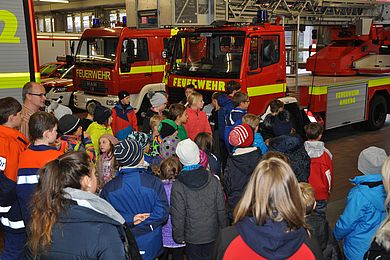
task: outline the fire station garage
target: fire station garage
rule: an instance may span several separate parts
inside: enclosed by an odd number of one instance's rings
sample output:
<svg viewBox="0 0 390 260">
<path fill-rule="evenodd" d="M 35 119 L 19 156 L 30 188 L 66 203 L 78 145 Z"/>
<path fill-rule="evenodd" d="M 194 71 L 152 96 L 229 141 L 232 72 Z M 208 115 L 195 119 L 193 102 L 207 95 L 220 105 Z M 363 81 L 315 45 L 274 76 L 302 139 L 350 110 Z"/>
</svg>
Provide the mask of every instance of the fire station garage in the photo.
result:
<svg viewBox="0 0 390 260">
<path fill-rule="evenodd" d="M 386 0 L 34 0 L 0 0 L 0 178 L 0 259 L 126 259 L 282 259 L 346 259 L 390 259 L 389 236 L 384 234 L 387 227 L 390 180 L 390 117 L 390 6 Z M 301 237 L 300 244 L 272 247 L 267 244 L 300 229 L 308 232 L 289 237 Z M 278 178 L 272 162 L 283 168 L 285 179 L 289 170 L 296 175 L 293 182 Z M 307 239 L 317 240 L 318 253 L 308 245 L 307 252 L 300 251 Z M 268 238 L 270 230 L 281 229 L 280 237 Z M 198 170 L 213 177 L 207 180 L 195 177 Z M 241 255 L 232 252 L 239 246 Z M 286 247 L 300 248 L 289 252 Z M 126 177 L 136 175 L 137 180 Z"/>
</svg>

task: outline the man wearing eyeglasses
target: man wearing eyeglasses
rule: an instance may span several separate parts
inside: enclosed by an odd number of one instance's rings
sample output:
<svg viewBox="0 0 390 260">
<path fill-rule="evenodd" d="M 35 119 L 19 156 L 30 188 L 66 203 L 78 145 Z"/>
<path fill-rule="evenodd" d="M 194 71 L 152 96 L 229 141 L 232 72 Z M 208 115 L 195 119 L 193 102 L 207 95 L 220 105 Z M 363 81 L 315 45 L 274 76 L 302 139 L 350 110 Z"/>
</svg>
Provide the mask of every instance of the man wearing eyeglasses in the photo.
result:
<svg viewBox="0 0 390 260">
<path fill-rule="evenodd" d="M 27 138 L 29 135 L 29 130 L 28 123 L 31 115 L 45 107 L 46 92 L 44 87 L 38 83 L 32 82 L 27 82 L 23 87 L 22 92 L 23 106 L 21 114 L 22 114 L 22 121 L 20 130 Z"/>
</svg>

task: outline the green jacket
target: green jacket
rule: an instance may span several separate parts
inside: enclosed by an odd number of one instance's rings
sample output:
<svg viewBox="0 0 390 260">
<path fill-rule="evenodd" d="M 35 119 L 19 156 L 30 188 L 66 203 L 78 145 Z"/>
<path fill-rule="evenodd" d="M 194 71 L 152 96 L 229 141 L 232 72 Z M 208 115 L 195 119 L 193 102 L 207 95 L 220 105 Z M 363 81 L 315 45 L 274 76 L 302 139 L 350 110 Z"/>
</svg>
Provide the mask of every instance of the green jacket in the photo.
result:
<svg viewBox="0 0 390 260">
<path fill-rule="evenodd" d="M 101 136 L 105 134 L 109 134 L 113 135 L 113 130 L 112 132 L 111 126 L 106 128 L 105 126 L 97 123 L 98 122 L 92 122 L 86 131 L 90 136 L 93 146 L 95 150 L 96 155 L 98 156 L 100 150 L 99 147 L 99 140 Z"/>
<path fill-rule="evenodd" d="M 165 119 L 161 121 L 158 131 L 159 131 L 162 138 L 164 138 L 167 136 L 172 135 L 174 131 L 177 131 L 178 133 L 178 135 L 177 135 L 180 140 L 184 140 L 188 138 L 187 132 L 186 131 L 183 125 L 178 126 L 173 120 L 169 119 Z M 172 127 L 174 130 L 172 133 Z"/>
</svg>

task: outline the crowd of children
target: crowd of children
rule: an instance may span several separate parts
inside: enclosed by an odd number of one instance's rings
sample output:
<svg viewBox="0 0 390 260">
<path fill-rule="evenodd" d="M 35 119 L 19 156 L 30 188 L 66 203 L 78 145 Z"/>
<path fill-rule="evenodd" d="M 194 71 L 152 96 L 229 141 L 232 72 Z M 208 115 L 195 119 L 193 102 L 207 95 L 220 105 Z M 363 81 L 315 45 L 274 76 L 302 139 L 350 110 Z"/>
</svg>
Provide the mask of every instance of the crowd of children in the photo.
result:
<svg viewBox="0 0 390 260">
<path fill-rule="evenodd" d="M 342 254 L 336 240 L 343 240 L 343 252 L 348 259 L 362 259 L 368 249 L 371 255 L 384 254 L 390 240 L 384 233 L 388 225 L 379 226 L 386 217 L 385 201 L 388 190 L 382 180 L 381 168 L 387 156 L 383 149 L 371 146 L 359 154 L 358 168 L 362 174 L 351 181 L 357 186 L 351 190 L 344 213 L 340 217 L 333 232 L 326 219 L 326 210 L 334 178 L 332 155 L 321 140 L 324 128 L 318 123 L 309 123 L 304 129 L 307 136 L 300 136 L 297 132 L 290 114 L 277 99 L 270 103 L 271 112 L 262 123 L 257 115 L 248 113 L 250 102 L 247 94 L 240 91 L 240 85 L 230 81 L 227 85 L 228 95 L 216 93 L 212 96 L 212 108 L 207 115 L 203 110 L 203 97 L 190 86 L 186 87 L 186 98 L 180 103 L 171 104 L 166 112 L 167 98 L 163 93 L 149 93 L 151 108 L 144 116 L 140 133 L 135 112 L 130 103 L 129 92 L 120 91 L 118 104 L 111 110 L 93 102 L 89 104 L 87 118 L 81 119 L 74 115 L 65 115 L 59 121 L 50 113 L 37 111 L 30 116 L 28 124 L 28 139 L 18 131 L 22 122 L 22 106 L 13 98 L 0 98 L 0 176 L 1 184 L 0 214 L 5 233 L 4 250 L 0 259 L 20 259 L 24 253 L 34 259 L 38 252 L 42 256 L 51 240 L 46 236 L 41 243 L 29 234 L 36 234 L 40 210 L 31 201 L 34 193 L 42 195 L 44 185 L 49 190 L 59 186 L 69 191 L 69 197 L 76 205 L 104 213 L 114 220 L 111 224 L 118 227 L 119 235 L 128 232 L 132 237 L 121 238 L 132 246 L 122 250 L 137 259 L 183 259 L 185 253 L 188 259 L 342 259 Z M 76 160 L 79 165 L 90 162 L 89 172 L 79 176 L 73 171 L 58 168 L 58 160 Z M 58 212 L 65 210 L 67 194 L 52 190 L 64 204 L 53 210 L 58 215 L 51 215 L 50 221 L 56 233 L 61 228 L 54 224 L 65 220 Z M 42 174 L 57 174 L 62 171 L 73 176 L 71 181 L 61 177 L 42 178 Z M 70 188 L 99 194 L 100 198 L 83 194 Z M 80 179 L 81 186 L 73 185 L 76 177 Z M 82 204 L 77 196 L 87 200 L 89 204 Z M 83 255 L 82 248 L 76 247 L 79 255 Z M 370 245 L 379 227 L 375 243 Z M 105 208 L 94 208 L 95 203 Z M 40 184 L 44 180 L 55 182 Z M 83 157 L 77 153 L 87 155 L 88 160 Z M 89 255 L 90 258 L 105 259 Z M 60 242 L 53 238 L 55 245 Z M 52 250 L 46 254 L 53 256 Z M 68 183 L 61 186 L 60 181 Z"/>
</svg>

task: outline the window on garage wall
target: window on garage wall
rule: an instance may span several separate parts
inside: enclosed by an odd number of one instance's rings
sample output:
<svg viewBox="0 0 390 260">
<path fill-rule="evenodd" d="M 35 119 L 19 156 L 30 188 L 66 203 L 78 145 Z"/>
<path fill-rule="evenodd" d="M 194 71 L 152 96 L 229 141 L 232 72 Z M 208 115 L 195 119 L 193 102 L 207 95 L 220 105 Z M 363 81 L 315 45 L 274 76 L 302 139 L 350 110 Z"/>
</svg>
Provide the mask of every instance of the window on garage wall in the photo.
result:
<svg viewBox="0 0 390 260">
<path fill-rule="evenodd" d="M 67 15 L 67 20 L 66 24 L 67 22 L 66 29 L 67 27 L 67 32 L 73 32 L 73 19 L 72 15 Z"/>
<path fill-rule="evenodd" d="M 74 15 L 74 20 L 75 32 L 81 32 L 81 20 L 80 15 L 76 15 L 75 17 Z"/>
<path fill-rule="evenodd" d="M 123 22 L 123 17 L 126 16 L 126 10 L 124 9 L 112 9 L 114 10 L 110 10 L 109 18 L 110 20 L 110 25 L 111 27 L 115 27 L 118 21 Z"/>
<path fill-rule="evenodd" d="M 43 18 L 39 18 L 38 21 L 38 27 L 39 25 L 38 31 L 40 32 L 44 32 L 45 31 L 44 26 L 44 19 Z"/>
</svg>

